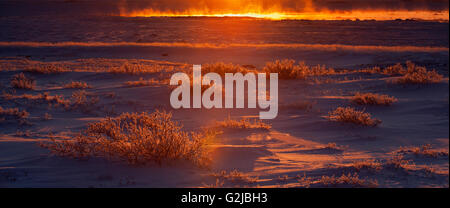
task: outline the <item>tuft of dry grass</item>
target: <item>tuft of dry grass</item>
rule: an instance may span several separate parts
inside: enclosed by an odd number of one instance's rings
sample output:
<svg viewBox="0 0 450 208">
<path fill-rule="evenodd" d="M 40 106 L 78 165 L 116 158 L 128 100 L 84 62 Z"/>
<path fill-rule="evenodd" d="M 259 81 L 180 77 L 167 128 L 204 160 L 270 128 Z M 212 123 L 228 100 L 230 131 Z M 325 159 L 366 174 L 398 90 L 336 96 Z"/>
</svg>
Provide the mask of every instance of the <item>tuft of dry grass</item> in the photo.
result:
<svg viewBox="0 0 450 208">
<path fill-rule="evenodd" d="M 297 66 L 295 63 L 295 60 L 287 59 L 282 60 L 277 60 L 273 62 L 267 62 L 263 70 L 267 73 L 278 73 L 279 79 L 305 79 L 310 76 L 318 76 L 335 74 L 336 73 L 334 69 L 328 68 L 324 66 L 319 65 L 311 67 L 306 65 L 304 62 L 300 62 Z"/>
<path fill-rule="evenodd" d="M 379 67 L 374 67 L 369 69 L 365 69 L 361 70 L 362 72 L 383 74 L 391 76 L 401 76 L 394 81 L 394 83 L 403 84 L 426 84 L 437 83 L 442 82 L 443 76 L 438 73 L 434 70 L 429 70 L 425 67 L 415 65 L 412 61 L 406 61 L 406 69 L 402 64 L 398 63 L 396 65 L 385 67 L 387 68 L 382 69 Z"/>
<path fill-rule="evenodd" d="M 332 150 L 343 151 L 349 147 L 346 146 L 338 145 L 335 143 L 330 143 L 332 142 L 328 143 L 323 147 L 323 149 Z"/>
<path fill-rule="evenodd" d="M 54 107 L 61 106 L 67 110 L 71 110 L 80 109 L 86 113 L 91 113 L 98 108 L 99 97 L 87 92 L 84 90 L 78 90 L 73 92 L 69 100 L 60 95 L 51 95 L 47 92 L 36 94 L 27 94 L 17 95 L 10 93 L 3 92 L 1 97 L 7 100 L 13 100 L 16 102 L 24 99 L 26 104 L 47 104 Z"/>
<path fill-rule="evenodd" d="M 24 110 L 20 110 L 17 108 L 4 108 L 0 106 L 0 122 L 3 121 L 5 121 L 18 120 L 20 123 L 29 116 L 29 114 L 28 112 Z"/>
<path fill-rule="evenodd" d="M 366 126 L 374 127 L 380 124 L 381 120 L 371 118 L 370 114 L 363 111 L 359 111 L 353 108 L 349 107 L 339 107 L 336 109 L 328 113 L 329 114 L 327 118 L 331 121 L 335 121 L 342 122 L 351 123 L 359 125 Z"/>
<path fill-rule="evenodd" d="M 28 101 L 32 101 L 32 104 L 40 104 L 44 103 L 46 104 L 58 106 L 59 105 L 66 107 L 68 106 L 70 102 L 69 101 L 64 99 L 61 95 L 55 95 L 53 96 L 46 92 L 33 95 L 34 94 L 27 94 L 17 95 L 10 93 L 2 92 L 4 93 L 0 96 L 7 100 L 11 100 L 24 99 Z"/>
<path fill-rule="evenodd" d="M 212 173 L 211 176 L 215 177 L 220 180 L 220 179 L 229 181 L 233 183 L 242 184 L 255 184 L 260 179 L 257 177 L 253 177 L 247 174 L 241 172 L 237 170 L 233 170 L 228 172 L 223 170 L 223 171 Z"/>
<path fill-rule="evenodd" d="M 409 62 L 407 66 L 407 72 L 401 77 L 396 80 L 395 79 L 395 83 L 402 84 L 427 84 L 438 83 L 442 81 L 443 77 L 443 76 L 438 73 L 434 70 L 428 71 L 425 67 L 417 66 L 413 63 Z"/>
<path fill-rule="evenodd" d="M 33 79 L 26 77 L 24 73 L 20 73 L 13 76 L 10 83 L 11 87 L 21 89 L 26 89 L 33 90 L 35 87 L 35 82 Z"/>
<path fill-rule="evenodd" d="M 219 178 L 216 178 L 215 184 L 207 184 L 203 183 L 203 187 L 206 188 L 222 188 L 224 187 L 224 183 L 226 182 L 220 180 Z"/>
<path fill-rule="evenodd" d="M 79 81 L 73 81 L 69 83 L 64 85 L 64 88 L 71 89 L 82 89 L 91 88 L 91 86 L 85 82 Z"/>
<path fill-rule="evenodd" d="M 411 160 L 403 159 L 405 158 L 401 155 L 394 155 L 393 157 L 387 160 L 386 161 L 384 165 L 386 169 L 387 168 L 399 170 L 403 170 L 405 171 L 409 168 L 415 165 L 411 163 Z"/>
<path fill-rule="evenodd" d="M 91 96 L 89 93 L 84 90 L 79 90 L 72 93 L 71 100 L 70 104 L 72 109 L 80 108 L 81 109 L 86 112 L 90 112 L 95 105 L 99 102 L 99 98 L 95 96 Z"/>
<path fill-rule="evenodd" d="M 352 102 L 361 105 L 383 105 L 388 106 L 398 101 L 396 98 L 388 95 L 379 94 L 371 93 L 361 93 L 357 92 L 351 99 Z"/>
<path fill-rule="evenodd" d="M 377 161 L 373 160 L 365 160 L 361 161 L 357 161 L 353 162 L 352 167 L 359 171 L 364 170 L 375 171 L 379 171 L 383 168 L 381 163 Z"/>
<path fill-rule="evenodd" d="M 49 74 L 60 73 L 69 71 L 69 70 L 62 66 L 51 63 L 36 63 L 38 64 L 33 64 L 28 66 L 23 70 L 25 71 L 34 73 L 45 74 Z"/>
<path fill-rule="evenodd" d="M 413 152 L 415 155 L 422 156 L 434 157 L 435 158 L 441 156 L 448 156 L 449 154 L 448 152 L 433 150 L 431 144 L 425 144 L 427 145 L 422 145 L 424 146 L 414 148 Z"/>
<path fill-rule="evenodd" d="M 76 158 L 103 157 L 107 159 L 126 161 L 130 164 L 137 165 L 152 162 L 159 164 L 179 160 L 185 160 L 190 161 L 198 165 L 206 165 L 210 159 L 207 157 L 208 149 L 207 142 L 215 136 L 215 133 L 211 131 L 206 131 L 198 133 L 188 133 L 181 130 L 181 125 L 171 120 L 171 114 L 158 111 L 151 113 L 124 113 L 117 117 L 113 118 L 107 118 L 102 121 L 88 124 L 87 129 L 74 138 L 69 140 L 58 140 L 53 139 L 51 143 L 43 143 L 42 146 L 49 149 L 58 155 Z"/>
<path fill-rule="evenodd" d="M 125 74 L 136 75 L 148 73 L 156 73 L 160 72 L 164 70 L 164 66 L 162 65 L 154 64 L 150 65 L 144 64 L 138 61 L 136 62 L 127 61 L 123 63 L 118 67 L 111 67 L 109 70 L 110 73 L 119 74 Z"/>
<path fill-rule="evenodd" d="M 132 87 L 147 86 L 163 84 L 168 83 L 168 81 L 161 81 L 153 78 L 151 79 L 146 80 L 141 77 L 140 78 L 138 81 L 128 81 L 124 83 L 125 86 Z"/>
<path fill-rule="evenodd" d="M 362 69 L 361 71 L 363 72 L 375 74 L 375 73 L 380 74 L 388 75 L 390 76 L 401 75 L 406 73 L 406 71 L 402 64 L 398 63 L 397 64 L 383 68 L 383 69 L 377 66 L 370 68 Z M 408 61 L 407 63 L 409 63 Z"/>
<path fill-rule="evenodd" d="M 260 129 L 267 130 L 271 129 L 271 125 L 263 122 L 261 120 L 257 119 L 252 120 L 245 118 L 244 118 L 240 120 L 234 120 L 229 117 L 229 118 L 223 121 L 218 122 L 215 124 L 219 127 L 235 129 Z"/>
<path fill-rule="evenodd" d="M 358 187 L 363 187 L 374 188 L 378 187 L 378 183 L 376 180 L 362 179 L 361 179 L 357 173 L 354 173 L 353 175 L 349 173 L 348 175 L 343 174 L 343 175 L 339 177 L 334 176 L 322 176 L 322 178 L 321 179 L 317 181 L 317 183 L 325 185 L 325 186 L 344 187 L 348 186 L 357 188 Z"/>
<path fill-rule="evenodd" d="M 435 150 L 433 149 L 431 144 L 425 144 L 420 147 L 406 148 L 402 148 L 398 151 L 396 152 L 406 154 L 410 153 L 416 156 L 430 157 L 434 158 L 443 157 L 448 157 L 449 154 L 448 151 L 443 151 Z"/>
<path fill-rule="evenodd" d="M 245 74 L 251 71 L 247 68 L 242 66 L 229 63 L 217 62 L 215 63 L 207 64 L 203 64 L 202 67 L 202 74 L 206 74 L 212 72 L 218 73 L 219 75 L 224 76 L 225 76 L 225 73 L 240 73 Z"/>
</svg>

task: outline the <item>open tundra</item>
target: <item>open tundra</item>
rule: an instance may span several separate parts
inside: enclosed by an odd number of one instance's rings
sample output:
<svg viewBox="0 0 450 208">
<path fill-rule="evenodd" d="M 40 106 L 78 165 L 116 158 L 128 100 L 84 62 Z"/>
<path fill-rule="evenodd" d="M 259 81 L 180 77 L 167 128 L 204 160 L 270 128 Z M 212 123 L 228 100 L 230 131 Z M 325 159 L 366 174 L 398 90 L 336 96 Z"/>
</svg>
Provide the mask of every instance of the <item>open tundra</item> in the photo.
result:
<svg viewBox="0 0 450 208">
<path fill-rule="evenodd" d="M 3 12 L 0 21 L 0 182 L 0 187 L 449 187 L 449 80 L 448 22 L 418 21 L 275 21 L 246 18 L 140 18 L 109 16 L 91 16 L 75 17 L 43 15 L 17 16 Z M 245 92 L 245 108 L 205 108 L 173 109 L 169 98 L 176 86 L 170 84 L 170 77 L 179 71 L 191 76 L 193 64 L 202 64 L 202 73 L 215 72 L 224 80 L 224 73 L 278 73 L 278 113 L 275 119 L 259 120 L 259 113 L 268 109 L 248 108 Z"/>
<path fill-rule="evenodd" d="M 373 68 L 355 70 L 329 70 L 327 75 L 309 76 L 305 79 L 281 79 L 279 85 L 279 113 L 275 120 L 258 121 L 259 109 L 173 109 L 170 105 L 170 93 L 173 88 L 168 83 L 168 77 L 174 71 L 192 71 L 187 64 L 145 60 L 103 59 L 91 59 L 48 62 L 31 61 L 26 59 L 2 59 L 2 66 L 8 66 L 8 70 L 2 69 L 0 81 L 3 87 L 1 98 L 1 180 L 1 187 L 235 187 L 326 187 L 330 186 L 359 187 L 448 187 L 448 78 L 444 77 L 438 83 L 424 84 L 401 84 L 394 82 L 403 75 L 393 76 L 367 72 Z M 96 155 L 76 150 L 71 145 L 66 149 L 56 148 L 51 144 L 72 140 L 88 129 L 92 134 L 95 130 L 93 125 L 109 124 L 105 117 L 119 118 L 123 112 L 155 112 L 153 111 L 171 112 L 172 116 L 168 121 L 177 121 L 185 132 L 209 129 L 215 133 L 204 146 L 208 161 L 200 161 L 182 157 L 165 162 L 149 157 L 148 161 L 130 160 L 130 156 L 113 158 L 100 154 Z M 396 102 L 389 105 L 371 105 L 352 101 L 361 98 L 363 92 L 371 92 L 363 98 L 385 101 L 386 97 L 373 95 L 388 95 L 395 98 Z M 23 80 L 33 80 L 34 89 L 21 89 L 12 84 L 12 77 L 24 70 Z M 44 73 L 32 70 L 37 67 L 63 69 L 59 72 Z M 137 66 L 143 73 L 136 74 L 118 70 Z M 157 79 L 141 85 L 129 85 L 128 82 Z M 87 70 L 77 67 L 91 64 L 95 65 Z M 370 119 L 379 121 L 376 125 L 366 124 Z M 230 67 L 230 65 L 214 64 L 210 66 Z"/>
</svg>

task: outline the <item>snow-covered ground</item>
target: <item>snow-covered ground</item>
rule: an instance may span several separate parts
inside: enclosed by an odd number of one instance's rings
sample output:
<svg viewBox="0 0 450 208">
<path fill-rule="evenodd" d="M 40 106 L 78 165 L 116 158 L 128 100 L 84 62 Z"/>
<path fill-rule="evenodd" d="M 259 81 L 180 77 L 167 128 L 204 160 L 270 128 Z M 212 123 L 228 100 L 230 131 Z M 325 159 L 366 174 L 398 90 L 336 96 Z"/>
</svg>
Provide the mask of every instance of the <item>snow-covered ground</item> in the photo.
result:
<svg viewBox="0 0 450 208">
<path fill-rule="evenodd" d="M 16 95 L 47 93 L 68 98 L 78 89 L 63 89 L 63 85 L 71 81 L 84 81 L 92 87 L 85 90 L 99 100 L 93 111 L 69 110 L 44 103 L 38 104 L 25 99 L 12 99 L 0 98 L 0 106 L 4 108 L 16 107 L 30 112 L 27 125 L 6 121 L 0 123 L 0 187 L 202 187 L 215 184 L 217 178 L 228 186 L 297 187 L 304 186 L 323 187 L 326 177 L 358 174 L 359 178 L 366 181 L 376 180 L 379 187 L 448 187 L 449 162 L 448 157 L 449 138 L 448 23 L 410 21 L 362 22 L 340 21 L 275 21 L 226 18 L 135 18 L 86 16 L 82 17 L 21 16 L 5 15 L 0 18 L 0 85 L 2 91 Z M 120 75 L 107 72 L 110 68 L 120 66 L 125 62 L 142 62 L 149 65 L 157 65 L 165 71 L 188 66 L 223 61 L 260 69 L 269 61 L 286 58 L 305 62 L 309 65 L 321 64 L 338 69 L 358 69 L 371 66 L 385 66 L 410 60 L 429 69 L 435 69 L 445 77 L 441 83 L 426 85 L 398 85 L 387 82 L 393 77 L 378 74 L 350 73 L 330 76 L 327 80 L 317 83 L 301 80 L 279 80 L 280 108 L 277 119 L 266 121 L 272 125 L 271 130 L 227 129 L 211 145 L 211 168 L 199 168 L 186 163 L 159 166 L 151 165 L 136 167 L 97 158 L 86 161 L 57 157 L 37 144 L 41 141 L 48 141 L 50 133 L 57 138 L 69 138 L 85 128 L 87 123 L 124 112 L 138 112 L 164 109 L 172 112 L 175 120 L 183 124 L 185 130 L 197 130 L 230 117 L 234 119 L 256 117 L 259 111 L 246 109 L 242 110 L 173 110 L 169 103 L 170 89 L 165 85 L 157 85 L 134 87 L 124 86 L 125 82 L 159 77 L 158 73 L 138 75 Z M 378 127 L 363 127 L 332 122 L 324 118 L 328 112 L 340 106 L 350 106 L 365 110 L 383 122 Z M 11 77 L 30 66 L 38 63 L 51 63 L 72 71 L 55 74 L 24 73 L 36 79 L 36 87 L 33 91 L 13 90 L 10 86 Z M 349 99 L 356 92 L 368 92 L 392 95 L 399 100 L 391 106 L 364 107 L 352 104 Z M 444 156 L 429 157 L 399 149 L 419 147 L 430 143 L 433 151 L 448 153 Z M 215 174 L 223 170 L 228 171 L 236 170 L 245 175 L 236 180 Z M 410 163 L 401 167 L 393 167 L 388 161 L 400 154 Z M 306 102 L 311 103 L 312 109 L 289 107 L 293 103 Z M 362 161 L 366 163 L 373 160 L 379 167 L 360 168 L 357 164 Z M 50 114 L 52 119 L 44 119 L 46 113 Z"/>
</svg>

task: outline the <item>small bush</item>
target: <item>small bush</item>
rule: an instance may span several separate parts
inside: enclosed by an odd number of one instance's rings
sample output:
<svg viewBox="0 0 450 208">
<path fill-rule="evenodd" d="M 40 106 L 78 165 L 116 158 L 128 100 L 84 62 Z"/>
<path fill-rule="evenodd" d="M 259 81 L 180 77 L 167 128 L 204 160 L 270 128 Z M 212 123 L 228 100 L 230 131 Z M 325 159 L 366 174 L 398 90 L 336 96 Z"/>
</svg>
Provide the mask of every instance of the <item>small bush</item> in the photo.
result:
<svg viewBox="0 0 450 208">
<path fill-rule="evenodd" d="M 115 118 L 107 118 L 102 121 L 89 124 L 86 130 L 73 139 L 58 141 L 54 140 L 50 143 L 42 144 L 42 146 L 48 148 L 58 155 L 79 158 L 85 158 L 98 156 L 113 160 L 122 160 L 126 161 L 130 164 L 144 164 L 150 162 L 155 162 L 159 164 L 177 160 L 187 160 L 199 165 L 204 165 L 208 163 L 207 150 L 207 141 L 216 135 L 211 131 L 206 131 L 199 133 L 188 133 L 181 130 L 181 126 L 177 123 L 171 120 L 171 114 L 158 111 L 151 114 L 143 113 L 124 113 Z"/>
<path fill-rule="evenodd" d="M 160 72 L 164 70 L 164 66 L 155 64 L 156 65 L 147 65 L 147 64 L 128 62 L 128 61 L 123 63 L 120 67 L 114 67 L 110 68 L 109 72 L 116 74 L 128 74 L 135 75 L 149 73 L 155 73 Z"/>
<path fill-rule="evenodd" d="M 99 102 L 99 98 L 95 96 L 91 96 L 89 93 L 84 90 L 79 90 L 72 93 L 71 100 L 70 104 L 72 109 L 80 108 L 81 109 L 86 112 L 90 112 L 95 105 Z"/>
<path fill-rule="evenodd" d="M 393 97 L 386 95 L 370 93 L 361 93 L 357 92 L 351 99 L 351 101 L 357 104 L 362 105 L 383 105 L 388 106 L 398 101 L 395 97 Z"/>
<path fill-rule="evenodd" d="M 64 85 L 64 88 L 73 89 L 83 89 L 90 88 L 92 87 L 85 82 L 79 81 L 73 81 L 69 83 Z"/>
<path fill-rule="evenodd" d="M 392 76 L 405 74 L 407 70 L 404 68 L 402 64 L 398 63 L 397 64 L 383 68 L 383 69 L 377 66 L 360 70 L 362 72 L 370 73 L 374 74 L 375 73 L 387 75 Z M 411 62 L 407 62 L 407 64 L 409 63 Z"/>
<path fill-rule="evenodd" d="M 339 107 L 333 111 L 329 113 L 328 119 L 332 121 L 337 121 L 342 122 L 353 123 L 359 125 L 365 126 L 369 126 L 373 127 L 378 125 L 382 122 L 381 121 L 377 119 L 372 119 L 370 114 L 363 111 L 359 111 L 354 109 L 355 108 L 347 107 Z"/>
<path fill-rule="evenodd" d="M 434 70 L 429 71 L 426 67 L 417 66 L 412 61 L 406 61 L 406 69 L 402 64 L 398 63 L 396 65 L 385 67 L 387 68 L 382 69 L 379 67 L 375 67 L 368 69 L 361 69 L 362 72 L 383 74 L 392 76 L 396 76 L 401 75 L 401 77 L 396 79 L 393 83 L 404 84 L 426 84 L 437 83 L 442 82 L 443 76 L 438 73 Z"/>
<path fill-rule="evenodd" d="M 442 151 L 433 150 L 431 144 L 427 144 L 425 145 L 420 146 L 422 147 L 418 147 L 414 148 L 413 153 L 418 156 L 423 156 L 432 157 L 436 158 L 440 156 L 448 156 L 449 154 L 448 152 Z"/>
<path fill-rule="evenodd" d="M 148 86 L 161 84 L 165 82 L 164 81 L 156 80 L 157 79 L 152 79 L 146 80 L 141 77 L 138 81 L 128 81 L 123 85 L 130 87 Z"/>
<path fill-rule="evenodd" d="M 247 68 L 243 67 L 242 66 L 229 63 L 229 64 L 221 62 L 216 62 L 218 63 L 206 64 L 202 65 L 202 74 L 206 74 L 212 72 L 218 73 L 219 75 L 224 76 L 225 76 L 225 73 L 241 73 L 245 75 L 246 73 L 250 72 Z"/>
<path fill-rule="evenodd" d="M 57 64 L 47 63 L 41 63 L 37 64 L 34 64 L 25 68 L 24 71 L 35 73 L 46 74 L 51 74 L 64 72 L 69 71 L 69 70 L 61 66 L 55 65 Z"/>
<path fill-rule="evenodd" d="M 346 146 L 337 145 L 336 143 L 330 143 L 332 142 L 328 143 L 327 143 L 325 147 L 322 149 L 333 150 L 344 151 L 346 148 Z"/>
<path fill-rule="evenodd" d="M 359 171 L 364 170 L 375 171 L 379 171 L 383 168 L 381 163 L 377 161 L 371 160 L 365 160 L 361 161 L 357 161 L 352 164 L 352 167 Z"/>
<path fill-rule="evenodd" d="M 4 108 L 0 106 L 0 122 L 3 121 L 16 120 L 23 121 L 23 119 L 26 119 L 29 115 L 29 113 L 27 111 L 23 110 L 22 111 L 17 108 Z"/>
<path fill-rule="evenodd" d="M 387 160 L 386 161 L 384 165 L 385 168 L 399 170 L 407 171 L 408 169 L 409 168 L 414 166 L 415 165 L 411 163 L 411 160 L 403 159 L 405 158 L 401 155 L 394 155 L 393 157 Z"/>
<path fill-rule="evenodd" d="M 352 175 L 350 174 L 347 175 L 343 174 L 343 175 L 339 177 L 331 176 L 322 176 L 322 178 L 317 182 L 326 186 L 344 187 L 348 186 L 357 188 L 358 187 L 368 187 L 373 188 L 378 187 L 378 182 L 375 180 L 371 180 L 358 178 L 360 177 L 356 173 Z"/>
<path fill-rule="evenodd" d="M 408 66 L 408 68 L 405 74 L 401 77 L 396 80 L 395 79 L 395 83 L 404 84 L 427 84 L 438 83 L 442 81 L 443 77 L 443 76 L 436 72 L 435 70 L 429 71 L 424 67 L 417 66 L 409 61 Z"/>
<path fill-rule="evenodd" d="M 206 188 L 222 188 L 224 187 L 224 183 L 226 182 L 219 180 L 221 179 L 217 178 L 214 184 L 207 184 L 203 183 L 203 187 Z"/>
<path fill-rule="evenodd" d="M 271 129 L 271 125 L 263 122 L 260 120 L 255 119 L 253 120 L 248 119 L 244 118 L 240 120 L 232 120 L 231 118 L 227 118 L 229 119 L 223 121 L 217 122 L 217 126 L 219 127 L 237 129 L 262 129 L 267 130 Z"/>
<path fill-rule="evenodd" d="M 444 157 L 448 157 L 449 154 L 448 151 L 442 151 L 436 150 L 432 148 L 431 144 L 425 144 L 420 147 L 406 148 L 402 148 L 398 151 L 396 152 L 403 154 L 412 154 L 416 156 L 428 157 L 435 158 Z"/>
<path fill-rule="evenodd" d="M 324 66 L 319 65 L 312 67 L 307 66 L 304 62 L 301 62 L 297 65 L 295 65 L 295 60 L 286 59 L 281 61 L 277 60 L 274 62 L 267 62 L 263 70 L 267 73 L 278 73 L 279 79 L 305 79 L 310 76 L 317 76 L 335 74 L 334 69 L 328 69 Z"/>
<path fill-rule="evenodd" d="M 11 81 L 10 83 L 13 88 L 23 89 L 27 89 L 32 90 L 35 88 L 35 82 L 33 79 L 26 77 L 24 73 L 20 73 L 13 76 Z"/>
<path fill-rule="evenodd" d="M 27 101 L 31 101 L 33 105 L 34 104 L 52 104 L 56 106 L 60 105 L 66 107 L 67 107 L 70 102 L 69 101 L 64 99 L 61 95 L 55 95 L 53 96 L 46 92 L 33 95 L 34 94 L 28 94 L 16 95 L 4 92 L 3 93 L 1 97 L 2 97 L 8 100 L 15 100 L 24 99 Z"/>
<path fill-rule="evenodd" d="M 233 170 L 229 172 L 225 171 L 221 171 L 216 173 L 212 173 L 211 176 L 215 177 L 220 180 L 225 181 L 225 180 L 236 184 L 256 184 L 259 178 L 250 176 L 248 174 L 240 172 L 237 170 Z"/>
</svg>

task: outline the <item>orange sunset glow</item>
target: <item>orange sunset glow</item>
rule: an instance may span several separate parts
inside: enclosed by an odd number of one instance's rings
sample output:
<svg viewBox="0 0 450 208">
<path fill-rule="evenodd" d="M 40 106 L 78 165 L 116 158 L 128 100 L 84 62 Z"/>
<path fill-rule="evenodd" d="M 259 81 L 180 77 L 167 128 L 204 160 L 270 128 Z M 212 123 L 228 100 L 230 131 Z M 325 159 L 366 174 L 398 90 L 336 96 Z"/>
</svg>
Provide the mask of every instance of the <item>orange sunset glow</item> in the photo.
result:
<svg viewBox="0 0 450 208">
<path fill-rule="evenodd" d="M 152 9 L 143 9 L 145 10 L 126 13 L 126 12 L 121 13 L 121 16 L 130 17 L 247 17 L 268 19 L 275 20 L 336 20 L 384 20 L 407 19 L 435 20 L 448 21 L 449 19 L 449 11 L 440 11 L 436 12 L 432 11 L 364 11 L 333 12 L 329 11 L 296 13 L 272 12 L 266 12 L 242 11 L 219 13 L 209 12 L 207 11 L 193 10 L 181 12 L 168 12 L 156 11 Z"/>
<path fill-rule="evenodd" d="M 424 3 L 424 1 L 411 1 L 411 4 L 398 4 L 398 3 L 387 4 L 392 1 L 380 1 L 379 5 L 376 1 L 355 1 L 355 6 L 349 7 L 343 6 L 339 3 L 328 1 L 316 1 L 306 0 L 300 1 L 282 0 L 278 1 L 248 0 L 234 0 L 230 1 L 224 0 L 208 0 L 199 2 L 187 0 L 173 0 L 168 2 L 154 0 L 156 1 L 142 1 L 148 4 L 142 3 L 137 6 L 131 1 L 125 1 L 119 4 L 120 15 L 127 17 L 234 17 L 245 17 L 260 18 L 276 20 L 290 19 L 319 20 L 383 20 L 406 19 L 439 20 L 448 21 L 449 17 L 448 8 L 441 5 L 436 8 Z M 177 4 L 169 4 L 173 1 Z"/>
</svg>

